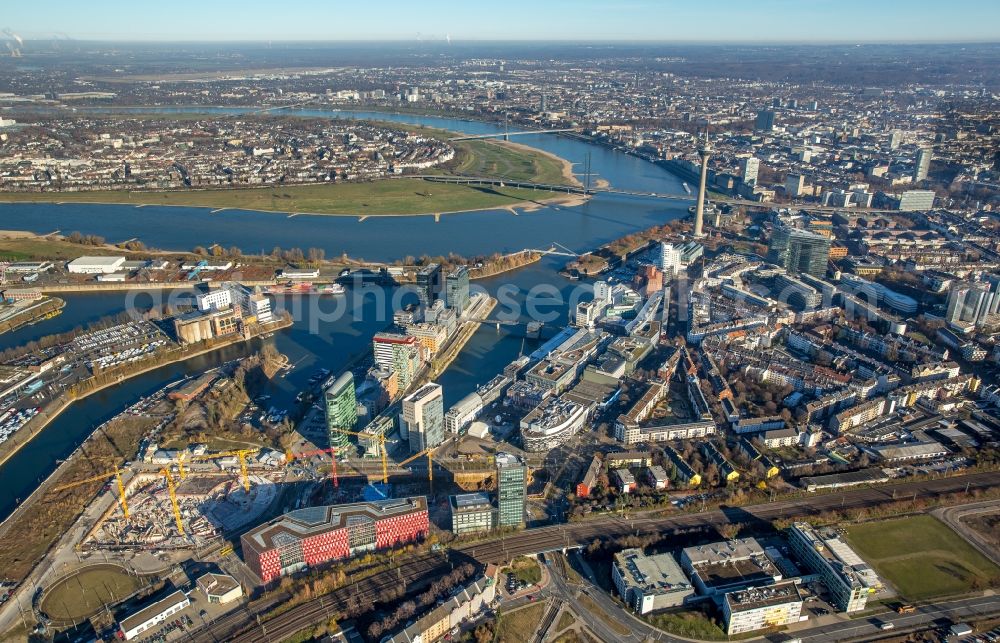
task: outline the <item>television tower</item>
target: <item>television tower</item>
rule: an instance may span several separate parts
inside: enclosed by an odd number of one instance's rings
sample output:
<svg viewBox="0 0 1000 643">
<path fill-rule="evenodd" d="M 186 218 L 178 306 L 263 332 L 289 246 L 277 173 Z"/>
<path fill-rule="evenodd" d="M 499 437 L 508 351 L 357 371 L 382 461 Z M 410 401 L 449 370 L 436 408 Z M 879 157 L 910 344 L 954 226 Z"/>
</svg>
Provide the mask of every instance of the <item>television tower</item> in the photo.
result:
<svg viewBox="0 0 1000 643">
<path fill-rule="evenodd" d="M 705 236 L 703 229 L 704 206 L 706 193 L 706 186 L 708 166 L 708 161 L 713 151 L 710 141 L 708 139 L 708 130 L 706 126 L 705 133 L 698 151 L 701 159 L 701 165 L 700 178 L 694 225 L 694 237 L 701 237 Z"/>
</svg>

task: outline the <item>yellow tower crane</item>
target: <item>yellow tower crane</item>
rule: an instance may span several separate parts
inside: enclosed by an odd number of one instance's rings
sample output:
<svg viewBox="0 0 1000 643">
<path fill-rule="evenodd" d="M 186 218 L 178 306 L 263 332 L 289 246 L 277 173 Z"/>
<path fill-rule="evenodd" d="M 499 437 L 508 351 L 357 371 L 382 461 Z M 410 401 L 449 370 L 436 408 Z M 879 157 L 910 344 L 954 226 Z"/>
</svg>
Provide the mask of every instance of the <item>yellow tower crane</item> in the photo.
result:
<svg viewBox="0 0 1000 643">
<path fill-rule="evenodd" d="M 181 536 L 185 535 L 182 518 L 176 496 L 175 484 L 172 476 L 168 468 L 163 468 L 160 473 L 164 475 L 167 484 L 168 492 L 173 512 L 178 530 Z"/>
<path fill-rule="evenodd" d="M 336 429 L 340 433 L 360 437 L 365 439 L 378 441 L 381 459 L 382 473 L 382 484 L 388 484 L 388 463 L 386 449 L 386 438 L 384 434 L 361 433 L 342 429 Z"/>
<path fill-rule="evenodd" d="M 249 456 L 259 452 L 260 448 L 254 448 L 250 449 L 245 449 L 220 452 L 209 454 L 193 456 L 187 456 L 183 451 L 176 461 L 179 476 L 182 480 L 186 478 L 187 472 L 185 468 L 185 462 L 211 460 L 227 457 L 237 457 L 240 465 L 241 478 L 245 491 L 249 492 L 250 484 L 246 459 Z"/>
<path fill-rule="evenodd" d="M 125 520 L 128 520 L 130 517 L 125 490 L 120 471 L 116 465 L 113 471 L 110 471 L 70 483 L 65 484 L 55 487 L 53 491 L 61 491 L 89 483 L 102 480 L 106 480 L 112 477 L 116 480 L 119 493 L 119 499 Z"/>
</svg>

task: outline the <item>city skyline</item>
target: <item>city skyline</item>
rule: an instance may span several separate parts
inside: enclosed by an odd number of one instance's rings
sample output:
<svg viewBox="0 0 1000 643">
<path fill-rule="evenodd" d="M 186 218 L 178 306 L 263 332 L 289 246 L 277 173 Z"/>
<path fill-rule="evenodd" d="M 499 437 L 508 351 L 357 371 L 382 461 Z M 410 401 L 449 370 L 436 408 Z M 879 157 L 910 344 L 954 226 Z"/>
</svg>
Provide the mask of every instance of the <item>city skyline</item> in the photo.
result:
<svg viewBox="0 0 1000 643">
<path fill-rule="evenodd" d="M 964 0 L 945 4 L 925 0 L 866 3 L 856 0 L 810 2 L 808 6 L 783 0 L 765 0 L 752 5 L 722 0 L 707 8 L 637 0 L 613 6 L 600 0 L 556 1 L 540 5 L 520 0 L 509 2 L 500 14 L 479 5 L 433 0 L 415 5 L 392 0 L 379 6 L 309 2 L 298 3 L 297 10 L 274 13 L 269 5 L 253 0 L 235 6 L 231 3 L 199 4 L 184 1 L 160 6 L 144 5 L 138 24 L 133 5 L 117 0 L 105 0 L 84 5 L 57 0 L 43 16 L 26 4 L 7 9 L 5 27 L 25 39 L 50 39 L 130 41 L 416 41 L 450 43 L 477 41 L 595 41 L 817 43 L 946 42 L 990 42 L 998 40 L 991 26 L 1000 20 L 1000 7 Z"/>
</svg>

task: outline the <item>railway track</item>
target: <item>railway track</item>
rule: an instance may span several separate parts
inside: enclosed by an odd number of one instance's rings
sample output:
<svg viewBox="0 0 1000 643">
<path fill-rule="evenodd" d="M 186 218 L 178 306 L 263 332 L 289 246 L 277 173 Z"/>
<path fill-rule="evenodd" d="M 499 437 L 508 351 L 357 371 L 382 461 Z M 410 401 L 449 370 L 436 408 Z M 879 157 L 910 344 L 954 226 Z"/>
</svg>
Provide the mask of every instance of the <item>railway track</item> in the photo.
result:
<svg viewBox="0 0 1000 643">
<path fill-rule="evenodd" d="M 482 563 L 502 563 L 520 555 L 583 545 L 596 538 L 611 538 L 632 534 L 640 535 L 723 525 L 727 523 L 766 523 L 779 518 L 817 514 L 830 510 L 868 508 L 913 497 L 930 498 L 957 492 L 991 488 L 1000 485 L 1000 472 L 986 472 L 934 480 L 923 480 L 863 489 L 812 495 L 799 498 L 743 507 L 737 507 L 659 518 L 641 518 L 605 517 L 582 523 L 546 526 L 489 542 L 464 545 L 450 549 L 451 556 L 473 559 Z M 427 554 L 405 563 L 395 569 L 379 573 L 296 607 L 264 622 L 263 617 L 288 597 L 280 598 L 233 613 L 191 634 L 194 640 L 208 642 L 233 641 L 242 643 L 279 641 L 335 615 L 355 596 L 370 604 L 386 589 L 402 584 L 408 588 L 448 571 L 448 558 L 441 554 Z M 263 623 L 257 625 L 258 614 Z"/>
</svg>

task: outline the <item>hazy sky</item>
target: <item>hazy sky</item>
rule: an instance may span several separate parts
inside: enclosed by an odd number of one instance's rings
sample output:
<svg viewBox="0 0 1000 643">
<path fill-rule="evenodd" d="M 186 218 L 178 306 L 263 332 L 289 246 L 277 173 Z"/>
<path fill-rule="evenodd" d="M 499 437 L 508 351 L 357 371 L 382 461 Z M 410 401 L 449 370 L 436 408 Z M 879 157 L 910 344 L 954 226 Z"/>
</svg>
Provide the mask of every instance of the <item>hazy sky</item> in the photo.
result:
<svg viewBox="0 0 1000 643">
<path fill-rule="evenodd" d="M 453 40 L 577 40 L 894 42 L 899 41 L 1000 41 L 1000 0 L 719 0 L 506 0 L 497 3 L 478 0 L 308 0 L 304 1 L 224 0 L 5 0 L 0 24 L 29 39 L 57 35 L 83 39 L 155 40 L 295 40 L 444 39 L 449 34 Z"/>
</svg>

